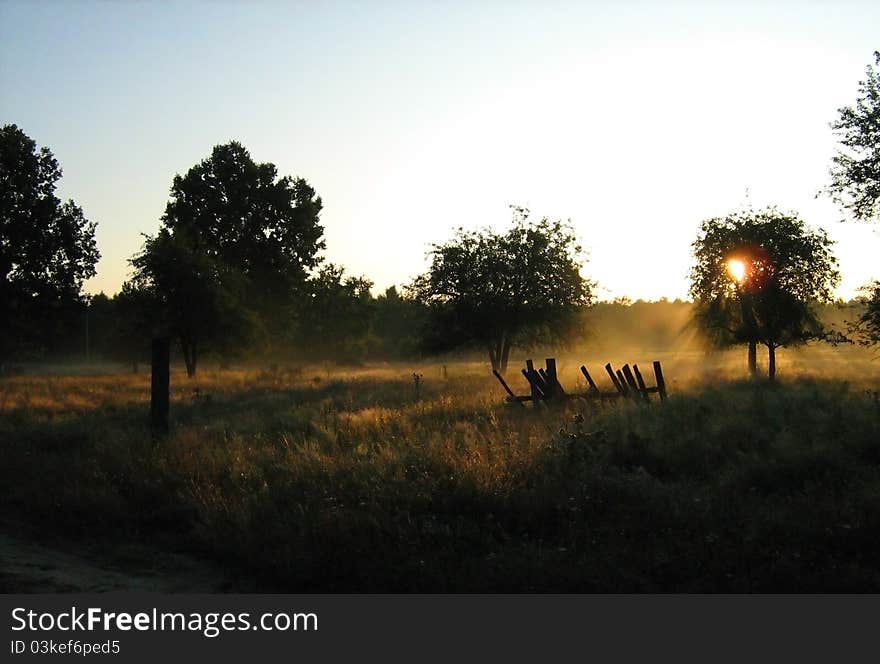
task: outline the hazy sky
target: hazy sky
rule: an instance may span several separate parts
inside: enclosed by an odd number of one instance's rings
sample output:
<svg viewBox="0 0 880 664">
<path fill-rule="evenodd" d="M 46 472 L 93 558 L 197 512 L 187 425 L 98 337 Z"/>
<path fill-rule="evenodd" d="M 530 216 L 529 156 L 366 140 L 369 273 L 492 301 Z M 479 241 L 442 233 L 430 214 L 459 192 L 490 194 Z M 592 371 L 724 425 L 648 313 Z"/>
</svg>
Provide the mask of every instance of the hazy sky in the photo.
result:
<svg viewBox="0 0 880 664">
<path fill-rule="evenodd" d="M 826 184 L 835 142 L 829 126 L 839 107 L 852 103 L 873 51 L 880 48 L 880 2 L 458 2 L 180 2 L 0 0 L 0 124 L 16 123 L 39 144 L 50 147 L 64 169 L 59 195 L 74 198 L 97 225 L 102 258 L 88 291 L 116 292 L 128 273 L 127 259 L 140 248 L 141 234 L 156 232 L 173 177 L 209 155 L 213 145 L 239 139 L 257 161 L 273 161 L 281 173 L 304 176 L 323 198 L 327 259 L 374 280 L 377 291 L 405 282 L 425 268 L 428 245 L 448 239 L 456 226 L 504 228 L 510 220 L 509 203 L 529 206 L 535 215 L 570 218 L 590 256 L 584 273 L 600 282 L 599 297 L 685 297 L 691 245 L 702 219 L 732 211 L 747 202 L 797 210 L 811 224 L 825 227 L 837 242 L 845 298 L 869 278 L 878 277 L 879 227 L 839 222 L 843 214 L 826 198 L 814 198 Z"/>
</svg>

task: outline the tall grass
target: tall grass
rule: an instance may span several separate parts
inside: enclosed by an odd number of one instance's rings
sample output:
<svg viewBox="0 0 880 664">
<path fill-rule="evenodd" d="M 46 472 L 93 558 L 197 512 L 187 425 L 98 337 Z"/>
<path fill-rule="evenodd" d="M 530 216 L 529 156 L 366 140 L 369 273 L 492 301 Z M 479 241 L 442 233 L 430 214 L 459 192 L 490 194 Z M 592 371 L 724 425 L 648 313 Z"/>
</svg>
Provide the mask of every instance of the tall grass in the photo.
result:
<svg viewBox="0 0 880 664">
<path fill-rule="evenodd" d="M 209 372 L 193 382 L 174 374 L 171 435 L 154 446 L 147 428 L 148 378 L 143 376 L 17 377 L 0 382 L 1 479 L 6 497 L 0 517 L 37 537 L 86 537 L 108 542 L 139 541 L 173 550 L 186 550 L 218 561 L 242 579 L 242 589 L 285 591 L 863 591 L 880 590 L 880 560 L 875 546 L 880 527 L 880 409 L 876 366 L 858 361 L 859 374 L 843 361 L 838 376 L 793 378 L 794 366 L 777 386 L 719 379 L 740 357 L 720 358 L 708 367 L 701 358 L 663 359 L 673 391 L 668 403 L 591 405 L 574 399 L 557 408 L 526 409 L 504 403 L 500 389 L 480 363 L 451 365 L 445 380 L 439 366 L 376 366 L 347 371 L 319 366 L 298 371 Z M 563 383 L 573 388 L 578 361 L 561 362 Z M 417 395 L 412 377 L 414 371 L 425 374 Z"/>
</svg>

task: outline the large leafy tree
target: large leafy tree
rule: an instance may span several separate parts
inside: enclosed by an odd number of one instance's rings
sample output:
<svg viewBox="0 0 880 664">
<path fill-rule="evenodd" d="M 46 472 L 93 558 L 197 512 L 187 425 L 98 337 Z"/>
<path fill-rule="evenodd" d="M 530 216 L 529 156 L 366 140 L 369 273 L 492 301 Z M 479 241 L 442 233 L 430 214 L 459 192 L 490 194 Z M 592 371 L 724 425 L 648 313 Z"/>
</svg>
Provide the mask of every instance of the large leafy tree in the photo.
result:
<svg viewBox="0 0 880 664">
<path fill-rule="evenodd" d="M 430 268 L 410 285 L 411 294 L 429 307 L 431 327 L 436 348 L 474 342 L 487 350 L 493 369 L 506 372 L 511 347 L 516 343 L 561 331 L 573 320 L 578 309 L 593 302 L 592 283 L 580 275 L 580 249 L 570 224 L 544 218 L 533 221 L 527 209 L 514 207 L 513 225 L 506 233 L 501 234 L 488 230 L 470 231 L 459 228 L 451 242 L 432 246 Z"/>
<path fill-rule="evenodd" d="M 83 300 L 82 287 L 84 281 L 95 274 L 95 266 L 100 256 L 95 243 L 95 223 L 86 219 L 81 208 L 72 200 L 63 203 L 54 193 L 63 172 L 48 147 L 37 149 L 36 143 L 13 123 L 0 128 L 0 278 L 0 318 L 4 321 L 0 338 L 0 363 L 12 353 L 27 346 L 36 351 L 50 341 L 56 326 L 65 313 L 78 311 Z"/>
<path fill-rule="evenodd" d="M 279 177 L 274 163 L 255 163 L 246 149 L 235 141 L 214 147 L 211 156 L 191 168 L 185 176 L 175 175 L 159 235 L 147 238 L 142 252 L 132 260 L 138 286 L 152 290 L 162 305 L 166 324 L 179 339 L 189 369 L 194 374 L 200 352 L 208 348 L 230 347 L 258 329 L 269 342 L 287 333 L 290 315 L 298 299 L 305 296 L 309 272 L 320 263 L 319 253 L 324 247 L 319 216 L 323 205 L 313 189 L 303 178 Z"/>
<path fill-rule="evenodd" d="M 184 229 L 197 248 L 209 256 L 239 270 L 246 279 L 249 300 L 253 306 L 264 309 L 284 303 L 301 289 L 311 269 L 320 264 L 318 253 L 324 248 L 323 229 L 319 222 L 322 202 L 310 185 L 302 178 L 278 177 L 276 165 L 269 163 L 255 163 L 246 148 L 234 141 L 214 148 L 210 157 L 191 168 L 185 176 L 175 176 L 162 222 L 172 234 Z"/>
<path fill-rule="evenodd" d="M 704 220 L 693 249 L 696 262 L 690 272 L 691 284 L 690 293 L 695 300 L 697 321 L 719 346 L 749 344 L 749 371 L 753 376 L 757 373 L 756 350 L 758 344 L 767 346 L 769 377 L 776 377 L 776 348 L 802 343 L 819 335 L 822 330 L 814 310 L 815 303 L 831 301 L 833 288 L 839 278 L 831 248 L 832 242 L 823 230 L 810 230 L 795 213 L 783 213 L 772 207 L 759 211 L 739 211 L 724 217 Z"/>
<path fill-rule="evenodd" d="M 856 220 L 880 220 L 880 52 L 874 51 L 875 68 L 869 65 L 866 71 L 866 79 L 859 84 L 859 97 L 854 105 L 839 109 L 839 118 L 831 125 L 838 137 L 842 148 L 833 159 L 829 190 L 834 200 L 850 211 Z"/>
</svg>

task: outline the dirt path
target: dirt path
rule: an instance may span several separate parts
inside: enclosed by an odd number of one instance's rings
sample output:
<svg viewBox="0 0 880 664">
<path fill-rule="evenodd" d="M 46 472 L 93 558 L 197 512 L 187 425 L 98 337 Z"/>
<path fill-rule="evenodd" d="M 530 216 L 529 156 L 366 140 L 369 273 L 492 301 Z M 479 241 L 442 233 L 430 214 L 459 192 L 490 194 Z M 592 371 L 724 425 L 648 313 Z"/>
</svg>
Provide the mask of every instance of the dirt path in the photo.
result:
<svg viewBox="0 0 880 664">
<path fill-rule="evenodd" d="M 52 548 L 23 540 L 0 531 L 0 593 L 107 592 L 112 591 L 185 592 L 221 592 L 229 589 L 229 582 L 219 572 L 208 565 L 184 555 L 137 550 L 136 563 L 97 561 L 83 547 L 71 544 L 60 548 Z M 118 559 L 119 552 L 113 552 Z"/>
</svg>

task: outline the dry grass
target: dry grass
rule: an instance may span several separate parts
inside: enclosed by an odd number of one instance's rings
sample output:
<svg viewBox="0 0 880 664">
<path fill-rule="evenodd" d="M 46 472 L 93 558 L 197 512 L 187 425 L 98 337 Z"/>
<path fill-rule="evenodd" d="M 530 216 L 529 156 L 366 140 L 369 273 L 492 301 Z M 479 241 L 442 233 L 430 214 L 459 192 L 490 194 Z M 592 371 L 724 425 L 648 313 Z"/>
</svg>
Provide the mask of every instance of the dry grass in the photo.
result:
<svg viewBox="0 0 880 664">
<path fill-rule="evenodd" d="M 172 434 L 154 446 L 146 425 L 150 379 L 136 375 L 20 376 L 0 382 L 0 437 L 7 462 L 0 475 L 8 491 L 4 519 L 38 530 L 119 541 L 145 539 L 172 549 L 196 550 L 253 578 L 267 590 L 635 590 L 880 589 L 877 559 L 859 549 L 880 524 L 880 408 L 876 401 L 880 368 L 862 349 L 847 347 L 780 353 L 778 387 L 731 381 L 743 371 L 744 354 L 633 353 L 590 358 L 588 352 L 560 358 L 561 380 L 570 390 L 580 381 L 578 367 L 584 359 L 600 384 L 607 384 L 602 365 L 662 360 L 673 398 L 666 405 L 613 404 L 596 408 L 577 401 L 537 411 L 504 404 L 502 391 L 481 362 L 449 364 L 446 379 L 439 363 L 371 366 L 348 370 L 325 366 L 290 369 L 205 372 L 192 381 L 177 370 L 172 377 Z M 424 374 L 417 398 L 412 372 Z M 524 379 L 511 378 L 516 390 L 525 391 Z"/>
</svg>

